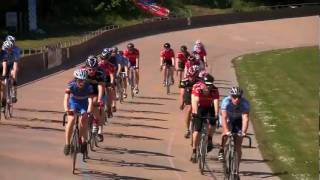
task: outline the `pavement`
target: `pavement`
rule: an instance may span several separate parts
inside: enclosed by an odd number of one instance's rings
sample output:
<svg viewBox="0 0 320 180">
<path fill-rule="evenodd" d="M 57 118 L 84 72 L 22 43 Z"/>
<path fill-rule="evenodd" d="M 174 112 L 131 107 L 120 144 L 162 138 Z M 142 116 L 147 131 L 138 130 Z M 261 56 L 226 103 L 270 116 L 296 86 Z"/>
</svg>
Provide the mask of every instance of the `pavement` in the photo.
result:
<svg viewBox="0 0 320 180">
<path fill-rule="evenodd" d="M 257 53 L 266 50 L 318 45 L 319 35 L 319 16 L 233 24 L 172 32 L 131 40 L 141 52 L 141 75 L 140 94 L 135 98 L 128 97 L 123 104 L 118 104 L 118 110 L 104 129 L 105 140 L 100 144 L 96 152 L 89 152 L 90 159 L 85 163 L 78 160 L 76 175 L 71 173 L 71 158 L 63 156 L 64 134 L 64 129 L 61 124 L 63 112 L 63 101 L 64 89 L 68 81 L 72 79 L 73 68 L 61 71 L 19 87 L 18 92 L 18 102 L 14 107 L 14 117 L 9 120 L 0 119 L 0 179 L 5 180 L 23 179 L 27 180 L 48 179 L 132 179 L 136 180 L 153 179 L 223 179 L 222 165 L 217 159 L 217 148 L 208 154 L 205 174 L 201 175 L 196 164 L 192 164 L 189 160 L 191 153 L 190 140 L 183 137 L 185 131 L 182 119 L 183 115 L 178 106 L 179 90 L 176 83 L 172 89 L 172 93 L 168 95 L 163 87 L 159 70 L 159 55 L 162 45 L 168 41 L 177 52 L 181 44 L 186 44 L 190 49 L 195 40 L 200 39 L 205 45 L 208 52 L 209 70 L 214 76 L 221 95 L 227 95 L 228 88 L 238 84 L 231 60 L 241 55 L 249 53 Z M 240 166 L 241 178 L 246 180 L 263 179 L 270 180 L 277 179 L 281 172 L 272 172 L 266 163 L 271 160 L 262 158 L 251 123 L 249 130 L 252 141 L 252 148 L 247 148 L 248 140 L 244 141 L 242 162 Z M 218 144 L 220 140 L 220 129 L 214 137 L 214 145 Z M 122 50 L 128 42 L 123 42 L 117 46 Z"/>
</svg>

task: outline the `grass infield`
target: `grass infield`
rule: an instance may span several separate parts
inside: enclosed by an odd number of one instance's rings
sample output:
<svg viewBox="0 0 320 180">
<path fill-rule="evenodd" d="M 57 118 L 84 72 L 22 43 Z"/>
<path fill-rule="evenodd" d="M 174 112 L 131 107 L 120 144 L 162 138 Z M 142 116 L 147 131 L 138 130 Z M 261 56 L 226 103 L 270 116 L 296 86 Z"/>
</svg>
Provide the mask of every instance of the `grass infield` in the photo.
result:
<svg viewBox="0 0 320 180">
<path fill-rule="evenodd" d="M 305 48 L 289 49 L 264 52 L 242 56 L 237 58 L 233 61 L 240 86 L 244 89 L 245 95 L 249 100 L 251 104 L 251 120 L 253 124 L 258 141 L 260 150 L 275 174 L 281 178 L 287 180 L 318 179 L 318 161 L 319 139 L 318 137 L 319 127 L 319 50 L 315 47 L 307 47 Z"/>
</svg>

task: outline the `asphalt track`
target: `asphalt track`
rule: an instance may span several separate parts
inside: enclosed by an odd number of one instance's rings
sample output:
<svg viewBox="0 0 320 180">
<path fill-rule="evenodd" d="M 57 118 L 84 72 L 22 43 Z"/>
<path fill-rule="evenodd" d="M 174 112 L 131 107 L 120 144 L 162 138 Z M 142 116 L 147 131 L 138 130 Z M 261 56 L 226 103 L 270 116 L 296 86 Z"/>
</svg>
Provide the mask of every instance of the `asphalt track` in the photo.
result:
<svg viewBox="0 0 320 180">
<path fill-rule="evenodd" d="M 118 110 L 111 122 L 104 130 L 105 140 L 97 151 L 89 154 L 91 158 L 86 164 L 79 161 L 77 175 L 71 175 L 71 159 L 63 155 L 62 151 L 64 143 L 64 130 L 61 124 L 63 92 L 66 84 L 72 77 L 72 69 L 62 71 L 23 86 L 19 87 L 19 101 L 15 106 L 13 119 L 0 121 L 0 179 L 4 180 L 23 179 L 27 180 L 44 179 L 137 179 L 222 179 L 222 164 L 217 161 L 217 148 L 209 153 L 207 159 L 207 171 L 204 176 L 199 173 L 198 166 L 190 163 L 190 141 L 183 138 L 184 128 L 182 120 L 182 113 L 178 108 L 178 87 L 173 88 L 173 94 L 167 96 L 161 82 L 159 71 L 159 53 L 163 42 L 170 42 L 176 51 L 181 44 L 186 44 L 190 48 L 195 39 L 201 39 L 207 47 L 210 69 L 216 79 L 216 84 L 220 89 L 221 95 L 226 95 L 227 89 L 232 86 L 237 84 L 236 78 L 231 60 L 239 55 L 267 50 L 318 45 L 319 16 L 245 23 L 195 29 L 168 33 L 141 38 L 132 40 L 141 52 L 141 92 L 138 97 L 134 99 L 128 98 L 125 103 L 120 105 Z M 254 133 L 250 124 L 250 131 L 253 141 L 252 148 L 244 147 L 241 174 L 242 179 L 276 179 L 281 172 L 272 172 L 265 162 L 269 161 L 261 157 L 258 144 L 255 140 Z M 219 131 L 214 139 L 216 145 L 219 140 Z M 118 45 L 121 49 L 125 46 L 126 42 Z M 246 140 L 243 145 L 248 145 Z"/>
</svg>

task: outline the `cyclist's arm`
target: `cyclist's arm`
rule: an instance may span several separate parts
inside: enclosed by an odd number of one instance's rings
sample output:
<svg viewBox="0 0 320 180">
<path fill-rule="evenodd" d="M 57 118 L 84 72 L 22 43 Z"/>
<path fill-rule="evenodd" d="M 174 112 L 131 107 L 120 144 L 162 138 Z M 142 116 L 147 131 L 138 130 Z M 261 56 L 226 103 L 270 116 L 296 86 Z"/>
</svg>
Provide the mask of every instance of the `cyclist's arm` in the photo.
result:
<svg viewBox="0 0 320 180">
<path fill-rule="evenodd" d="M 102 99 L 102 98 L 104 94 L 104 86 L 105 88 L 104 82 L 99 82 L 98 85 L 98 102 L 103 102 Z"/>
<path fill-rule="evenodd" d="M 90 113 L 93 111 L 93 101 L 92 96 L 89 96 L 88 99 L 88 107 L 87 112 Z"/>
<path fill-rule="evenodd" d="M 214 99 L 213 101 L 214 107 L 215 117 L 218 117 L 219 111 L 219 99 Z"/>
<path fill-rule="evenodd" d="M 171 58 L 173 67 L 177 67 L 175 65 L 175 58 L 173 57 Z"/>
<path fill-rule="evenodd" d="M 110 83 L 113 84 L 114 84 L 114 78 L 115 80 L 114 73 L 110 73 L 109 76 L 110 74 Z"/>
<path fill-rule="evenodd" d="M 221 114 L 222 118 L 222 122 L 223 134 L 228 134 L 226 133 L 230 131 L 227 123 L 227 111 L 226 110 L 222 110 Z"/>
<path fill-rule="evenodd" d="M 192 112 L 193 113 L 197 114 L 198 110 L 199 97 L 194 95 L 193 93 L 191 97 Z"/>
<path fill-rule="evenodd" d="M 117 71 L 117 75 L 118 77 L 121 71 L 122 67 L 122 66 L 119 62 L 117 65 L 118 66 Z"/>
<path fill-rule="evenodd" d="M 140 62 L 140 58 L 139 54 L 136 58 L 136 68 L 139 68 Z"/>
<path fill-rule="evenodd" d="M 163 66 L 163 57 L 161 55 L 160 60 L 160 66 Z"/>
<path fill-rule="evenodd" d="M 69 107 L 69 105 L 70 93 L 67 93 L 68 89 L 67 90 L 64 96 L 64 102 L 63 103 L 64 107 L 64 111 L 66 112 L 70 110 Z"/>
<path fill-rule="evenodd" d="M 7 72 L 7 61 L 3 61 L 2 63 L 3 69 L 2 74 L 3 78 L 6 74 Z"/>
<path fill-rule="evenodd" d="M 247 133 L 249 122 L 249 113 L 247 112 L 245 113 L 243 113 L 242 116 L 242 131 L 245 135 Z"/>
</svg>

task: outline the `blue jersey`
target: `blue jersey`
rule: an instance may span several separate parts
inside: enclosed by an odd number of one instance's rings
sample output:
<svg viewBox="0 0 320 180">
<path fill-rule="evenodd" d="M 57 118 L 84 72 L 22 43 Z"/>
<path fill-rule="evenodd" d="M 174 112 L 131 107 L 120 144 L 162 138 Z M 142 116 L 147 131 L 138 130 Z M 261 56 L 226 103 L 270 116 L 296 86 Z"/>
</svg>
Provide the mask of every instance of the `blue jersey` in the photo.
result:
<svg viewBox="0 0 320 180">
<path fill-rule="evenodd" d="M 129 60 L 125 57 L 119 54 L 116 55 L 117 64 L 120 64 L 122 66 L 120 67 L 130 66 L 130 64 Z"/>
<path fill-rule="evenodd" d="M 240 104 L 238 105 L 234 105 L 232 102 L 231 96 L 227 96 L 222 100 L 221 107 L 221 111 L 226 111 L 227 113 L 227 115 L 230 121 L 237 119 L 241 119 L 243 113 L 248 113 L 250 110 L 250 105 L 248 101 L 244 98 L 241 98 L 240 100 Z"/>
<path fill-rule="evenodd" d="M 89 95 L 93 94 L 93 86 L 86 82 L 84 85 L 84 87 L 80 89 L 77 85 L 75 80 L 72 80 L 72 81 L 68 83 L 68 86 L 66 92 L 71 94 L 71 101 L 87 101 L 89 96 Z"/>
<path fill-rule="evenodd" d="M 18 62 L 18 59 L 19 61 L 21 55 L 21 51 L 20 48 L 19 48 L 15 46 L 12 50 L 13 51 L 9 52 L 4 50 L 1 51 L 0 56 L 1 61 L 7 61 L 9 65 L 10 64 L 13 64 L 14 62 Z"/>
</svg>

